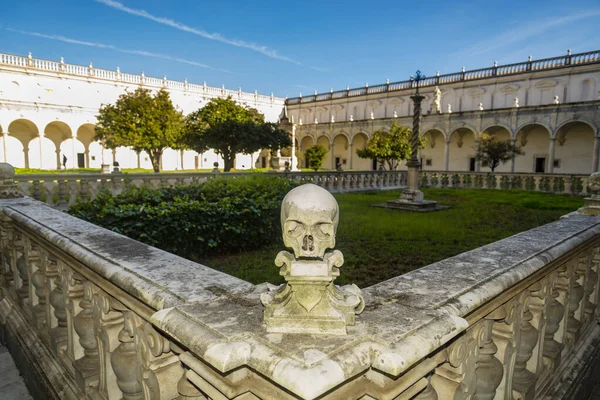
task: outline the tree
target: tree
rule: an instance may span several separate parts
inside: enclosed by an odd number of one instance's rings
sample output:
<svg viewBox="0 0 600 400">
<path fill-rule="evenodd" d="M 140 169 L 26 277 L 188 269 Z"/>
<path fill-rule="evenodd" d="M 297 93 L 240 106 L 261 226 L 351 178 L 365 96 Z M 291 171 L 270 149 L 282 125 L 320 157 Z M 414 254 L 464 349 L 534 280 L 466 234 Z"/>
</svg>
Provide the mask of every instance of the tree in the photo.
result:
<svg viewBox="0 0 600 400">
<path fill-rule="evenodd" d="M 513 144 L 511 140 L 498 141 L 495 136 L 484 133 L 483 132 L 477 142 L 477 149 L 476 158 L 477 160 L 487 164 L 490 168 L 492 172 L 502 163 L 504 163 L 510 160 L 517 155 L 525 154 L 522 149 Z"/>
<path fill-rule="evenodd" d="M 368 142 L 364 148 L 357 150 L 357 154 L 360 158 L 371 159 L 378 159 L 382 164 L 386 162 L 389 170 L 396 169 L 399 161 L 409 159 L 411 155 L 411 130 L 394 122 L 390 128 L 389 133 L 380 130 L 373 133 L 373 137 Z M 425 142 L 424 137 L 419 137 L 419 146 L 422 148 Z"/>
<path fill-rule="evenodd" d="M 234 167 L 235 155 L 239 153 L 249 154 L 262 149 L 268 149 L 273 150 L 291 145 L 291 139 L 289 133 L 279 128 L 277 124 L 264 122 L 264 116 L 255 109 L 237 104 L 232 98 L 213 98 L 202 108 L 188 115 L 185 121 L 185 141 L 188 146 L 199 152 L 203 152 L 209 149 L 214 149 L 216 153 L 221 155 L 224 160 L 224 171 L 229 171 Z"/>
<path fill-rule="evenodd" d="M 316 171 L 321 168 L 324 160 L 327 153 L 327 149 L 321 145 L 313 145 L 305 150 L 304 155 L 307 160 L 310 167 Z"/>
<path fill-rule="evenodd" d="M 163 152 L 166 148 L 181 149 L 185 147 L 182 140 L 183 114 L 175 108 L 171 101 L 168 92 L 161 90 L 154 95 L 147 89 L 139 88 L 133 92 L 127 92 L 121 95 L 115 103 L 101 106 L 97 118 L 98 122 L 95 129 L 95 139 L 101 141 L 107 148 L 112 149 L 122 146 L 132 147 L 135 152 L 146 151 L 149 155 L 155 173 L 160 171 L 160 160 Z"/>
</svg>

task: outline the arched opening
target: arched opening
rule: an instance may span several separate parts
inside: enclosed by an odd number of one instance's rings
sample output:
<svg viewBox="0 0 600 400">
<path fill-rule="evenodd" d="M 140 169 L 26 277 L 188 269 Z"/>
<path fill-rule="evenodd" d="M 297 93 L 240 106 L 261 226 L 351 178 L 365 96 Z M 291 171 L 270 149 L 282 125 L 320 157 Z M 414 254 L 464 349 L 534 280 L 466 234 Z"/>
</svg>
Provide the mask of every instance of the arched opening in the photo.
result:
<svg viewBox="0 0 600 400">
<path fill-rule="evenodd" d="M 87 150 L 88 164 L 89 168 L 101 168 L 103 163 L 108 164 L 112 164 L 112 150 L 103 149 L 100 143 L 96 141 L 90 143 L 87 147 L 88 151 Z"/>
<path fill-rule="evenodd" d="M 45 126 L 44 133 L 44 137 L 53 142 L 55 152 L 54 154 L 50 154 L 45 145 L 42 150 L 44 154 L 43 164 L 46 165 L 48 169 L 61 169 L 66 158 L 66 168 L 72 168 L 77 167 L 77 156 L 75 152 L 75 142 L 71 141 L 71 149 L 61 145 L 68 139 L 72 139 L 73 134 L 71 128 L 65 123 L 61 121 L 54 121 Z M 53 155 L 56 161 L 52 164 L 50 161 Z M 42 140 L 42 144 L 46 143 Z"/>
<path fill-rule="evenodd" d="M 95 125 L 87 123 L 80 126 L 77 131 L 77 138 L 84 146 L 84 153 L 82 156 L 78 151 L 77 155 L 78 159 L 77 162 L 78 166 L 81 166 L 82 157 L 86 167 L 95 168 L 99 168 L 102 163 L 102 152 L 95 148 L 94 154 L 92 154 L 90 145 L 94 142 L 95 130 Z"/>
<path fill-rule="evenodd" d="M 121 146 L 123 147 L 118 147 L 115 151 L 115 159 L 119 164 L 120 168 L 138 168 L 137 159 L 137 153 L 130 148 Z"/>
<path fill-rule="evenodd" d="M 553 173 L 580 174 L 589 174 L 594 171 L 592 166 L 594 155 L 594 129 L 587 123 L 580 121 L 571 121 L 559 127 L 556 133 L 555 153 Z"/>
<path fill-rule="evenodd" d="M 180 164 L 180 153 L 172 148 L 167 148 L 163 150 L 161 162 L 161 170 L 176 170 L 181 169 Z"/>
<path fill-rule="evenodd" d="M 324 136 L 320 136 L 317 140 L 317 144 L 322 146 L 326 148 L 327 149 L 327 153 L 324 160 L 322 167 L 324 169 L 333 169 L 334 167 L 332 164 L 331 150 L 330 141 L 328 137 Z"/>
<path fill-rule="evenodd" d="M 514 172 L 541 173 L 549 172 L 549 165 L 550 161 L 549 154 L 549 142 L 550 132 L 545 126 L 533 123 L 524 126 L 519 129 L 516 135 L 516 145 L 520 147 L 524 154 L 516 156 Z"/>
<path fill-rule="evenodd" d="M 50 170 L 59 168 L 59 162 L 57 148 L 53 141 L 45 137 L 36 137 L 29 142 L 28 154 L 29 160 L 29 168 Z"/>
<path fill-rule="evenodd" d="M 333 169 L 341 168 L 344 170 L 350 169 L 350 161 L 351 155 L 349 151 L 349 141 L 346 135 L 343 134 L 339 134 L 334 137 L 333 146 Z"/>
<path fill-rule="evenodd" d="M 356 152 L 366 147 L 368 141 L 368 137 L 364 132 L 360 132 L 355 134 L 352 141 L 352 169 L 357 170 L 373 170 L 373 160 L 360 158 Z"/>
<path fill-rule="evenodd" d="M 183 153 L 183 169 L 186 170 L 200 169 L 200 160 L 199 155 L 196 151 L 192 150 L 184 150 Z"/>
<path fill-rule="evenodd" d="M 31 140 L 39 136 L 39 129 L 32 121 L 24 119 L 18 119 L 9 124 L 8 129 L 8 137 L 5 144 L 3 140 L 3 151 L 6 155 L 5 159 L 10 162 L 14 167 L 30 168 L 29 147 Z M 38 160 L 35 164 L 39 165 L 39 161 L 40 155 L 38 150 L 38 154 L 33 156 Z"/>
<path fill-rule="evenodd" d="M 465 127 L 461 127 L 454 130 L 450 133 L 450 138 L 449 157 L 448 161 L 450 171 L 477 171 L 477 165 L 475 161 L 476 151 L 476 143 L 475 132 L 469 128 Z"/>
<path fill-rule="evenodd" d="M 423 170 L 436 170 L 440 171 L 445 169 L 445 135 L 439 129 L 431 129 L 426 131 L 423 136 L 426 142 L 424 147 L 421 151 L 421 164 Z"/>
<path fill-rule="evenodd" d="M 482 133 L 492 136 L 498 141 L 512 141 L 512 136 L 510 131 L 507 127 L 500 125 L 493 125 L 483 129 Z M 505 163 L 501 163 L 495 168 L 495 172 L 510 172 L 512 163 L 513 162 L 509 161 Z M 481 171 L 490 171 L 487 165 L 481 165 Z"/>
<path fill-rule="evenodd" d="M 85 153 L 86 155 L 85 147 L 83 143 L 77 139 L 69 138 L 61 143 L 59 149 L 60 159 L 59 161 L 61 168 L 85 168 L 90 164 L 86 162 Z"/>
</svg>

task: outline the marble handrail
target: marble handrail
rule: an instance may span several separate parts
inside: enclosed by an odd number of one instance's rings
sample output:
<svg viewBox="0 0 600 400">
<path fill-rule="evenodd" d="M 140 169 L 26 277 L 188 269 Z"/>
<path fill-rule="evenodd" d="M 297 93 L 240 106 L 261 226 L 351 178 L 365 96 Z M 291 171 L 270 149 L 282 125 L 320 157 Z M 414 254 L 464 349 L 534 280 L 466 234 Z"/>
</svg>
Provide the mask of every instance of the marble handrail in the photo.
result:
<svg viewBox="0 0 600 400">
<path fill-rule="evenodd" d="M 366 307 L 345 335 L 274 334 L 266 332 L 260 295 L 270 289 L 267 284 L 255 285 L 140 243 L 73 217 L 30 198 L 0 199 L 0 325 L 19 345 L 52 398 L 102 399 L 330 399 L 447 399 L 451 398 L 536 399 L 565 390 L 564 375 L 577 371 L 567 367 L 584 356 L 592 338 L 600 338 L 600 218 L 576 214 L 362 289 Z"/>
</svg>

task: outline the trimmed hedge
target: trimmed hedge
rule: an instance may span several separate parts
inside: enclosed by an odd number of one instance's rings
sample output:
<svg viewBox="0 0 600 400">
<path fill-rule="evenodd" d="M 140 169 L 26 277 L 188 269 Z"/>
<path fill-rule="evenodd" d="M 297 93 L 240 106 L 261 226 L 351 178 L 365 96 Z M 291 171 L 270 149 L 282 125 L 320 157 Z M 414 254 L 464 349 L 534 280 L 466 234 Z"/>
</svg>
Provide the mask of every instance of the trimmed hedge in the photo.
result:
<svg viewBox="0 0 600 400">
<path fill-rule="evenodd" d="M 74 205 L 67 212 L 74 216 L 148 244 L 187 258 L 252 249 L 281 240 L 280 211 L 281 201 L 288 191 L 299 184 L 281 178 L 260 174 L 252 175 L 233 178 L 215 178 L 201 184 L 160 189 L 150 189 L 145 187 L 133 188 L 126 193 L 115 196 L 108 193 L 100 194 L 95 200 Z"/>
</svg>

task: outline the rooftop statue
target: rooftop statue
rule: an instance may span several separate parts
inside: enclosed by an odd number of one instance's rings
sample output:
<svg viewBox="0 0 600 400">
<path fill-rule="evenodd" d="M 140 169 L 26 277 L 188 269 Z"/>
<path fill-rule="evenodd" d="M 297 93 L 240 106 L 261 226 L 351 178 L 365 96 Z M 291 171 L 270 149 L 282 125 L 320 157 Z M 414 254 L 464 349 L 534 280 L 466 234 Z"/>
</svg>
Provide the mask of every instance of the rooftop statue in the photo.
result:
<svg viewBox="0 0 600 400">
<path fill-rule="evenodd" d="M 338 250 L 332 250 L 335 246 L 335 239 L 339 218 L 339 208 L 336 200 L 328 191 L 314 184 L 305 184 L 290 191 L 282 201 L 281 220 L 284 245 L 293 252 L 280 251 L 274 262 L 287 282 L 274 291 L 261 294 L 261 300 L 264 306 L 264 319 L 268 332 L 324 334 L 346 334 L 346 326 L 354 324 L 355 315 L 361 313 L 364 308 L 364 300 L 360 289 L 355 285 L 338 286 L 333 284 L 333 280 L 339 275 L 339 270 L 343 263 L 343 254 Z"/>
</svg>

